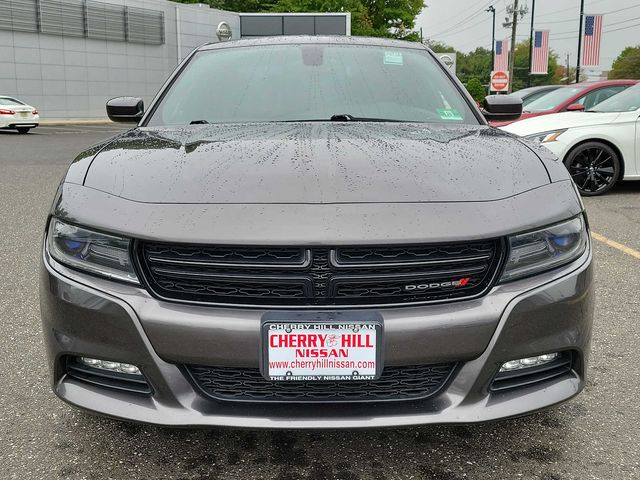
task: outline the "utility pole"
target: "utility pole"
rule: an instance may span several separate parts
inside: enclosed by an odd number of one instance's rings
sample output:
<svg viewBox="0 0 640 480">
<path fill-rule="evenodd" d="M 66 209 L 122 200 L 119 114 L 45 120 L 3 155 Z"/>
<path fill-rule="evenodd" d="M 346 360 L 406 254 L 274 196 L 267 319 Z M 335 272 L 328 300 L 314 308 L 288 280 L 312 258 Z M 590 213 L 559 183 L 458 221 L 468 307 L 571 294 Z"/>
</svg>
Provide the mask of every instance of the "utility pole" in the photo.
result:
<svg viewBox="0 0 640 480">
<path fill-rule="evenodd" d="M 495 69 L 495 17 L 496 13 L 495 9 L 493 5 L 490 5 L 486 11 L 487 12 L 491 12 L 493 17 L 492 22 L 492 52 L 491 50 L 492 56 L 492 62 L 491 64 L 492 66 L 491 70 L 494 71 Z"/>
<path fill-rule="evenodd" d="M 570 84 L 570 55 L 571 54 L 567 53 L 566 58 L 566 84 Z"/>
<path fill-rule="evenodd" d="M 583 31 L 584 9 L 584 0 L 581 0 L 580 11 L 579 27 L 578 46 L 577 60 L 576 75 L 576 83 L 579 83 L 580 73 L 581 58 L 582 42 Z"/>
<path fill-rule="evenodd" d="M 534 27 L 535 5 L 535 0 L 532 0 L 531 17 L 530 37 L 529 54 L 529 73 L 527 85 L 529 87 L 531 87 L 532 81 L 532 76 L 533 54 L 534 32 Z"/>
<path fill-rule="evenodd" d="M 512 28 L 509 63 L 509 83 L 508 94 L 512 93 L 513 87 L 513 80 L 515 56 L 516 35 L 517 27 L 518 17 L 522 18 L 528 11 L 527 7 L 525 6 L 519 8 L 518 4 L 518 0 L 514 0 L 514 4 L 507 7 L 507 14 L 512 15 L 511 19 L 508 15 L 503 24 L 504 28 Z"/>
</svg>

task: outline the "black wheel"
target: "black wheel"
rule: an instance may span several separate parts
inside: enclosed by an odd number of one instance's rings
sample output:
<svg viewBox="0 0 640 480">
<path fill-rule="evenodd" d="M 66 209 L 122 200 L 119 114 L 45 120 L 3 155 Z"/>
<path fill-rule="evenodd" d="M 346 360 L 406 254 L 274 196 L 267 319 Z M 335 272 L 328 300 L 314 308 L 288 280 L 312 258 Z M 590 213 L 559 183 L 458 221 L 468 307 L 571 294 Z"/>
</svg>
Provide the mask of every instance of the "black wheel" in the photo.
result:
<svg viewBox="0 0 640 480">
<path fill-rule="evenodd" d="M 18 127 L 17 130 L 20 134 L 25 134 L 29 132 L 30 128 L 28 127 Z"/>
<path fill-rule="evenodd" d="M 581 144 L 569 153 L 565 159 L 564 163 L 577 187 L 582 196 L 592 196 L 604 194 L 612 188 L 618 179 L 620 174 L 621 168 L 619 155 L 610 147 L 603 143 L 594 141 Z"/>
</svg>

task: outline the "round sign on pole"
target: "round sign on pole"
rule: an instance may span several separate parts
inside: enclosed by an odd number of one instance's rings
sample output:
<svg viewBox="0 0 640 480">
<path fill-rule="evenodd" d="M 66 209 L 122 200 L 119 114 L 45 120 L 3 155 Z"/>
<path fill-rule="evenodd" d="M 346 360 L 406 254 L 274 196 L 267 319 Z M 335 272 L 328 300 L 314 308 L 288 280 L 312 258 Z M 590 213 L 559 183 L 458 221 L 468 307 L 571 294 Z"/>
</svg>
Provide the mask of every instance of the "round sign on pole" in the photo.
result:
<svg viewBox="0 0 640 480">
<path fill-rule="evenodd" d="M 509 85 L 509 76 L 508 72 L 504 71 L 492 71 L 490 79 L 490 87 L 491 91 L 498 92 L 507 92 Z"/>
</svg>

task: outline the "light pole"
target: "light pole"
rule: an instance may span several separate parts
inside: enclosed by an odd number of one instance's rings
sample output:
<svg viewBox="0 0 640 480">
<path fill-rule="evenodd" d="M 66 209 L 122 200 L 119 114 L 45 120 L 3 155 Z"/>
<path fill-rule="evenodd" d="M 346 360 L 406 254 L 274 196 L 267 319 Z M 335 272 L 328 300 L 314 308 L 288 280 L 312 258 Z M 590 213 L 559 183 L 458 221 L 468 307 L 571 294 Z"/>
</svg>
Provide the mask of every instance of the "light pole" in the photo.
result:
<svg viewBox="0 0 640 480">
<path fill-rule="evenodd" d="M 495 9 L 493 5 L 490 5 L 486 11 L 487 12 L 491 12 L 493 17 L 492 24 L 492 51 L 491 49 L 492 57 L 492 66 L 491 70 L 494 71 L 495 69 L 495 17 L 496 13 Z"/>
<path fill-rule="evenodd" d="M 580 11 L 579 28 L 578 47 L 577 58 L 576 79 L 576 83 L 579 83 L 580 73 L 581 58 L 582 42 L 583 29 L 584 7 L 584 0 L 581 0 Z"/>
<path fill-rule="evenodd" d="M 529 70 L 528 83 L 528 87 L 531 87 L 532 80 L 532 76 L 533 54 L 534 30 L 534 26 L 535 4 L 535 0 L 532 0 L 531 19 L 530 37 L 529 56 Z"/>
</svg>

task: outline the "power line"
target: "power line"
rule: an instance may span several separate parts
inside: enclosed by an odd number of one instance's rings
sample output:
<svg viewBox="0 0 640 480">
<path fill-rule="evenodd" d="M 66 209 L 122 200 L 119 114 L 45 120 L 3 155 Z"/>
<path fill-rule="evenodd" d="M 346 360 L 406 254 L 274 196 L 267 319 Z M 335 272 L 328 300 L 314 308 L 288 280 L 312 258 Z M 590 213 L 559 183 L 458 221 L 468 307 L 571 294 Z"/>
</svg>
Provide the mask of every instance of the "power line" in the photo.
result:
<svg viewBox="0 0 640 480">
<path fill-rule="evenodd" d="M 630 19 L 620 21 L 612 23 L 607 25 L 607 27 L 609 27 L 617 25 L 631 21 L 638 20 L 640 19 L 640 15 L 639 17 L 630 18 Z"/>
<path fill-rule="evenodd" d="M 537 17 L 543 17 L 551 15 L 556 15 L 554 14 L 564 12 L 566 11 L 575 10 L 575 7 L 570 7 L 566 8 L 538 15 Z M 588 6 L 589 8 L 593 5 L 600 3 L 604 1 L 611 1 L 609 0 L 597 0 Z"/>
<path fill-rule="evenodd" d="M 571 38 L 569 37 L 564 37 L 560 38 L 556 36 L 561 35 L 571 34 L 572 35 L 576 33 L 573 29 L 570 31 L 558 32 L 552 32 L 551 31 L 550 36 L 554 37 L 554 39 L 558 39 Z M 636 20 L 640 20 L 640 16 L 616 22 L 607 25 L 607 27 L 609 27 L 622 24 L 627 22 Z M 603 33 L 606 33 L 608 31 L 617 31 L 617 29 L 615 30 L 603 30 Z M 614 12 L 610 12 L 608 13 L 612 13 Z M 636 25 L 631 25 L 634 26 Z"/>
<path fill-rule="evenodd" d="M 482 18 L 480 21 L 473 24 L 465 28 L 467 29 L 467 30 L 475 28 L 475 27 L 484 23 L 488 20 L 490 20 L 490 17 L 485 17 L 487 18 Z M 440 38 L 458 34 L 462 32 L 459 31 L 451 31 L 448 33 L 446 33 L 438 35 L 434 35 L 434 37 L 440 37 Z"/>
<path fill-rule="evenodd" d="M 636 4 L 638 5 L 634 5 L 616 10 L 603 13 L 603 15 L 611 14 L 616 13 L 627 10 L 640 7 L 640 4 Z"/>
<path fill-rule="evenodd" d="M 608 33 L 617 31 L 624 30 L 635 27 L 640 26 L 640 23 L 636 23 L 636 24 L 631 25 L 614 29 L 603 30 L 603 33 Z"/>
<path fill-rule="evenodd" d="M 475 11 L 463 19 L 435 34 L 429 36 L 429 38 L 440 36 L 451 31 L 456 29 L 477 17 L 480 13 L 484 14 L 485 10 L 494 0 L 489 0 L 485 5 L 478 10 Z"/>
<path fill-rule="evenodd" d="M 576 21 L 574 17 L 570 19 L 562 20 L 547 21 L 537 22 L 539 24 L 545 25 L 552 24 L 556 24 L 574 22 Z M 631 9 L 640 7 L 640 4 L 636 5 L 635 5 L 607 12 L 605 12 L 601 15 L 606 15 L 613 14 Z"/>
</svg>

